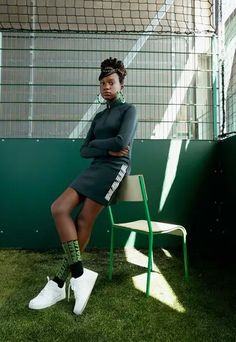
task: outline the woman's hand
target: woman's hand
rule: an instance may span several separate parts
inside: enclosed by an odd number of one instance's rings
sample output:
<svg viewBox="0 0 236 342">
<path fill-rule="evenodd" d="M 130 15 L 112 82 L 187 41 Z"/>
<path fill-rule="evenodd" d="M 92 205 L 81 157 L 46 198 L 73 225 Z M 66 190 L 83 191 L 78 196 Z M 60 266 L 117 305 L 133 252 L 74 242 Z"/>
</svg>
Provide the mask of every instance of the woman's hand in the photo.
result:
<svg viewBox="0 0 236 342">
<path fill-rule="evenodd" d="M 127 156 L 129 153 L 129 147 L 126 147 L 124 148 L 119 151 L 113 151 L 109 150 L 108 153 L 108 154 L 112 156 L 117 157 Z"/>
</svg>

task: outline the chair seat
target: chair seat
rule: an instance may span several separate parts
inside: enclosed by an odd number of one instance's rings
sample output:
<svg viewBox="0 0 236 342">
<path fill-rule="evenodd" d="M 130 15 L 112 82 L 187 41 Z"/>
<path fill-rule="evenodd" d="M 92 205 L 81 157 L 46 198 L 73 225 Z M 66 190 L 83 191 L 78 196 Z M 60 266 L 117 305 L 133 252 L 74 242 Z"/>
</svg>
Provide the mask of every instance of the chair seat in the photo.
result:
<svg viewBox="0 0 236 342">
<path fill-rule="evenodd" d="M 186 230 L 183 226 L 174 224 L 165 223 L 163 222 L 151 221 L 152 226 L 152 230 L 154 234 L 158 234 L 167 233 L 178 236 L 182 236 L 187 234 Z M 115 228 L 116 226 L 121 228 L 130 229 L 138 231 L 147 233 L 149 232 L 148 223 L 146 220 L 139 220 L 135 221 L 122 223 L 114 223 Z"/>
</svg>

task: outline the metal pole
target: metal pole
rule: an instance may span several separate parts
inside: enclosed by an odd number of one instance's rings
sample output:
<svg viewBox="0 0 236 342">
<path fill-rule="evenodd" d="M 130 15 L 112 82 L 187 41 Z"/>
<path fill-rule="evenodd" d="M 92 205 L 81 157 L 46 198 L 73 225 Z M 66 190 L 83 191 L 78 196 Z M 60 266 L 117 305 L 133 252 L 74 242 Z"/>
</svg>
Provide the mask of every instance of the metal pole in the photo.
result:
<svg viewBox="0 0 236 342">
<path fill-rule="evenodd" d="M 0 32 L 0 100 L 1 102 L 1 84 L 2 80 L 1 79 L 2 79 L 1 75 L 2 77 L 2 32 Z"/>
<path fill-rule="evenodd" d="M 36 9 L 35 4 L 35 0 L 31 0 L 32 10 L 32 15 L 31 20 L 32 18 L 32 33 L 30 33 L 30 63 L 29 88 L 29 113 L 28 117 L 29 123 L 28 137 L 32 138 L 33 132 L 33 125 L 34 105 L 34 70 L 35 50 L 34 52 L 35 44 L 35 36 L 34 32 L 35 28 L 35 15 Z"/>
</svg>

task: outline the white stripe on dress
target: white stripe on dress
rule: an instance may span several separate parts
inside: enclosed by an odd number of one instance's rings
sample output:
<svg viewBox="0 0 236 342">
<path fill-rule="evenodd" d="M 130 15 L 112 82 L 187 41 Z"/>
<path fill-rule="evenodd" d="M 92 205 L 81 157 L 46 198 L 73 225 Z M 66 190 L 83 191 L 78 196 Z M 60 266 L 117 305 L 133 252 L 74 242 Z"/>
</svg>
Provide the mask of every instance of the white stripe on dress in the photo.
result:
<svg viewBox="0 0 236 342">
<path fill-rule="evenodd" d="M 105 196 L 105 198 L 108 202 L 110 200 L 115 191 L 118 187 L 120 183 L 124 177 L 126 173 L 128 166 L 129 165 L 123 164 L 118 174 L 107 193 Z"/>
</svg>

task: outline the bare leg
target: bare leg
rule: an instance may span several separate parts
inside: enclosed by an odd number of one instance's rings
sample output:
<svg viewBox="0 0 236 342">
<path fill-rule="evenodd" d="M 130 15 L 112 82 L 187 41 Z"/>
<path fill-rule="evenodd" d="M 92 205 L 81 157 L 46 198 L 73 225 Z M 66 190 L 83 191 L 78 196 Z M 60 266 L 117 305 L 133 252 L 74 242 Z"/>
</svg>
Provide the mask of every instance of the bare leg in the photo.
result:
<svg viewBox="0 0 236 342">
<path fill-rule="evenodd" d="M 86 198 L 83 204 L 83 206 L 78 216 L 77 222 L 78 230 L 78 239 L 81 252 L 83 252 L 90 238 L 94 222 L 95 222 L 96 218 L 103 208 L 103 205 L 99 204 L 96 202 L 88 198 Z M 73 311 L 76 315 L 81 315 L 86 306 L 93 288 L 97 279 L 98 273 L 84 268 L 83 276 L 74 278 L 73 273 L 70 282 L 71 287 L 74 292 L 75 300 L 75 305 Z"/>
<path fill-rule="evenodd" d="M 74 208 L 78 206 L 80 202 L 80 198 L 78 193 L 72 188 L 68 188 L 58 197 L 52 205 L 51 208 L 52 215 L 54 219 L 56 226 L 61 242 L 64 242 L 72 240 L 77 240 L 78 238 L 76 228 L 74 223 L 71 217 L 71 213 Z"/>
<path fill-rule="evenodd" d="M 103 206 L 87 198 L 85 199 L 84 204 L 78 218 L 78 232 L 74 222 L 71 217 L 71 213 L 74 208 L 78 206 L 83 199 L 74 189 L 68 187 L 62 195 L 58 197 L 51 207 L 52 214 L 56 225 L 57 230 L 61 240 L 63 248 L 66 254 L 62 267 L 54 279 L 47 284 L 44 288 L 44 297 L 41 290 L 40 294 L 30 301 L 29 306 L 32 309 L 42 309 L 50 306 L 65 298 L 65 281 L 70 270 L 72 277 L 70 281 L 70 285 L 75 295 L 75 301 L 74 313 L 81 314 L 86 305 L 94 285 L 97 277 L 97 273 L 86 269 L 86 273 L 84 277 L 80 277 L 83 273 L 83 268 L 80 255 L 80 248 L 82 252 L 89 240 L 94 222 L 99 212 L 102 210 Z"/>
<path fill-rule="evenodd" d="M 87 245 L 89 241 L 94 223 L 98 215 L 102 210 L 104 206 L 88 198 L 86 198 L 82 208 L 78 216 L 77 220 L 78 230 L 78 234 L 77 238 L 79 242 L 81 252 L 83 252 Z"/>
<path fill-rule="evenodd" d="M 80 201 L 80 197 L 74 189 L 68 187 L 62 195 L 58 197 L 51 207 L 51 211 L 60 237 L 61 241 L 65 243 L 73 242 L 77 243 L 78 248 L 77 233 L 73 220 L 70 215 L 72 210 L 78 205 Z M 66 297 L 65 286 L 65 281 L 69 273 L 71 267 L 77 263 L 70 265 L 67 258 L 65 258 L 61 267 L 56 276 L 53 280 L 49 280 L 43 290 L 36 297 L 31 300 L 29 304 L 29 308 L 34 309 L 43 309 L 53 305 L 62 300 Z M 81 270 L 82 266 L 81 262 L 77 262 L 78 257 L 76 261 Z"/>
<path fill-rule="evenodd" d="M 81 277 L 74 278 L 73 275 L 70 281 L 70 286 L 74 292 L 75 300 L 75 305 L 73 311 L 76 315 L 81 315 L 86 306 L 93 288 L 95 284 L 98 274 L 95 272 L 84 268 L 84 275 Z M 81 251 L 84 251 L 90 237 L 93 225 L 97 216 L 103 208 L 103 206 L 87 198 L 86 198 L 83 204 L 82 209 L 78 216 L 78 239 Z"/>
</svg>

